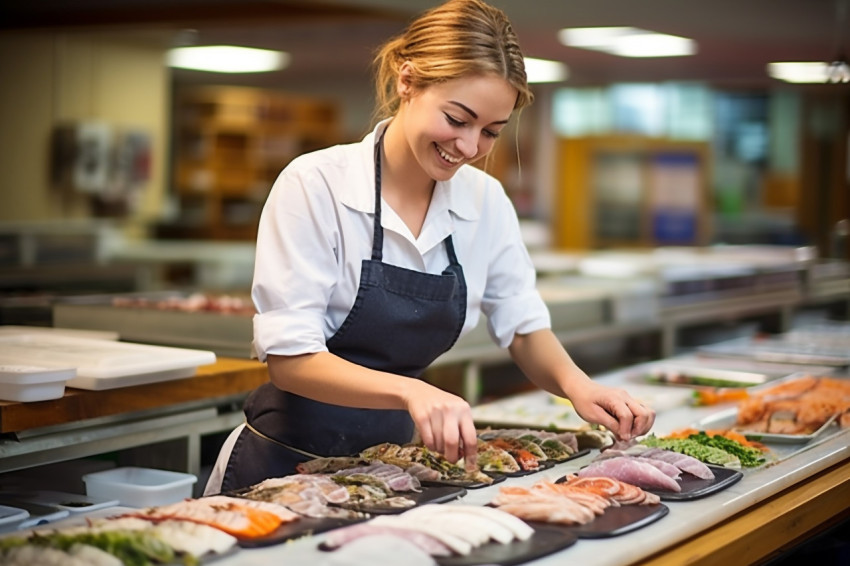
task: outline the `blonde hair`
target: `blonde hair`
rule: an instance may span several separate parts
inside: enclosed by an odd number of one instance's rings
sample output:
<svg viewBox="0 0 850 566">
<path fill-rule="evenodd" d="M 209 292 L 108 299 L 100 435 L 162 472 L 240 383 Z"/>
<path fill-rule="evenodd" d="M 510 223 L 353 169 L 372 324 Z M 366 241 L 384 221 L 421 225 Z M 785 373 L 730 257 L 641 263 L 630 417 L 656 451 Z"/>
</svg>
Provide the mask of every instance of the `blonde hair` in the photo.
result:
<svg viewBox="0 0 850 566">
<path fill-rule="evenodd" d="M 400 67 L 406 60 L 412 64 L 413 69 L 411 87 L 418 89 L 466 76 L 493 75 L 504 77 L 518 92 L 514 109 L 519 110 L 533 102 L 533 95 L 528 85 L 523 57 L 517 38 L 507 17 L 504 12 L 479 0 L 451 0 L 424 13 L 410 23 L 404 32 L 386 42 L 378 51 L 374 61 L 376 77 L 376 95 L 375 120 L 393 116 L 400 107 L 400 99 L 396 87 Z"/>
</svg>

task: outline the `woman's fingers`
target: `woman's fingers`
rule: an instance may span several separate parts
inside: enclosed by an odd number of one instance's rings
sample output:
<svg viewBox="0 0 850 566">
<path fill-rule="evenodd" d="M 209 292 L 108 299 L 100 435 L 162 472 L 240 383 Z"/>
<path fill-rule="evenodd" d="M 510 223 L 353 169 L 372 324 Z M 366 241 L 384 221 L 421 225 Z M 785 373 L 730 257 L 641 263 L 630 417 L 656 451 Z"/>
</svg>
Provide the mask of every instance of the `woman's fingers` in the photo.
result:
<svg viewBox="0 0 850 566">
<path fill-rule="evenodd" d="M 627 391 L 622 389 L 600 386 L 587 392 L 587 396 L 581 396 L 574 401 L 577 410 L 586 420 L 604 426 L 622 440 L 628 440 L 647 433 L 655 422 L 655 412 L 649 407 L 645 406 L 629 395 Z"/>
<path fill-rule="evenodd" d="M 631 398 L 626 402 L 634 416 L 631 432 L 632 438 L 642 435 L 649 431 L 654 423 L 655 417 L 655 412 L 650 408 Z"/>
<path fill-rule="evenodd" d="M 444 455 L 453 464 L 463 457 L 468 462 L 475 463 L 477 454 L 477 438 L 469 404 L 461 398 L 433 387 L 425 395 L 417 396 L 409 410 L 424 445 L 431 449 Z"/>
<path fill-rule="evenodd" d="M 477 453 L 478 445 L 477 432 L 473 421 L 470 414 L 468 419 L 463 419 L 460 424 L 460 432 L 462 440 L 463 456 L 465 464 L 467 470 L 472 470 L 477 469 Z"/>
<path fill-rule="evenodd" d="M 615 404 L 614 411 L 614 415 L 617 420 L 617 427 L 614 431 L 617 436 L 622 440 L 629 440 L 644 434 L 650 430 L 655 418 L 655 412 L 650 408 L 645 406 L 630 396 L 626 396 L 625 399 L 618 399 Z"/>
</svg>

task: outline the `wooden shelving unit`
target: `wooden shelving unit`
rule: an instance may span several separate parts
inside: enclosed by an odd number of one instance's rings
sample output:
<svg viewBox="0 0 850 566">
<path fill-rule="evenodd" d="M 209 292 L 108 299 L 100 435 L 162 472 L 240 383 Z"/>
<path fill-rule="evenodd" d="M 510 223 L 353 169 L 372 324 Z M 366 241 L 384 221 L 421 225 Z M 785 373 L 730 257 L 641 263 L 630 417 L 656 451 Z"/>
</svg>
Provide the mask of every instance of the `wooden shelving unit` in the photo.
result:
<svg viewBox="0 0 850 566">
<path fill-rule="evenodd" d="M 174 151 L 173 184 L 179 201 L 181 213 L 178 225 L 172 228 L 172 236 L 217 239 L 255 239 L 256 225 L 262 205 L 274 180 L 286 164 L 299 154 L 341 142 L 339 109 L 335 103 L 259 89 L 240 87 L 198 87 L 177 92 L 174 110 Z"/>
<path fill-rule="evenodd" d="M 649 247 L 661 245 L 705 245 L 710 237 L 709 214 L 710 206 L 708 186 L 709 152 L 708 143 L 624 135 L 558 139 L 556 213 L 553 219 L 554 240 L 559 248 L 582 250 L 615 247 Z"/>
</svg>

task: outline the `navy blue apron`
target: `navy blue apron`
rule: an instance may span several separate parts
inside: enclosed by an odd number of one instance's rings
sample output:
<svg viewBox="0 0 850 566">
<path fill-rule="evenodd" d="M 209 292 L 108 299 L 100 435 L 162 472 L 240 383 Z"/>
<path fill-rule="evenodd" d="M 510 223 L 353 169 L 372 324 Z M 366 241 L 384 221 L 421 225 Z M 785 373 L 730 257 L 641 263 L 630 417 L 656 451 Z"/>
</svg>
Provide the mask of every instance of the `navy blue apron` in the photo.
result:
<svg viewBox="0 0 850 566">
<path fill-rule="evenodd" d="M 440 355 L 456 343 L 465 319 L 467 291 L 462 268 L 457 259 L 450 234 L 444 241 L 449 261 L 448 267 L 439 276 L 382 263 L 383 231 L 381 224 L 381 138 L 375 147 L 375 210 L 372 258 L 363 260 L 359 286 L 353 307 L 341 326 L 327 342 L 328 351 L 351 362 L 373 369 L 416 378 Z M 294 473 L 296 464 L 321 456 L 352 456 L 366 448 L 384 442 L 401 444 L 411 441 L 416 428 L 407 411 L 351 408 L 324 403 L 283 391 L 268 382 L 251 393 L 244 406 L 247 423 L 233 447 L 222 482 L 221 492 L 228 492 L 252 485 L 270 477 L 280 477 Z"/>
</svg>

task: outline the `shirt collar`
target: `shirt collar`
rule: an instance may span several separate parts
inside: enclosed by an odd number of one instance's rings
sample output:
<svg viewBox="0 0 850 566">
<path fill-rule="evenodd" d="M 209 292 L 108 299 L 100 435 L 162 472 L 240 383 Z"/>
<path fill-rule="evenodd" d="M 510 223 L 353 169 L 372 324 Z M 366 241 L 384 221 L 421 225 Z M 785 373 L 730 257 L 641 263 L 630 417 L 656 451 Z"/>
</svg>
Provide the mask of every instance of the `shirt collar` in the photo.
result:
<svg viewBox="0 0 850 566">
<path fill-rule="evenodd" d="M 344 205 L 361 212 L 370 213 L 374 212 L 374 157 L 375 145 L 389 123 L 391 119 L 387 119 L 378 123 L 372 132 L 366 135 L 358 146 L 360 168 L 365 182 L 350 184 L 350 190 L 345 191 L 341 198 Z M 464 186 L 458 179 L 465 176 L 459 171 L 450 180 L 437 182 L 432 200 L 430 213 L 439 213 L 446 210 L 465 220 L 476 220 L 479 215 L 475 200 L 475 192 L 472 187 Z"/>
</svg>

